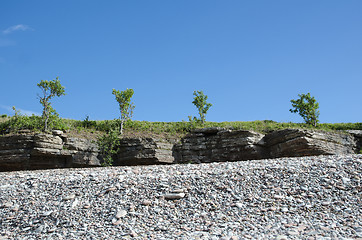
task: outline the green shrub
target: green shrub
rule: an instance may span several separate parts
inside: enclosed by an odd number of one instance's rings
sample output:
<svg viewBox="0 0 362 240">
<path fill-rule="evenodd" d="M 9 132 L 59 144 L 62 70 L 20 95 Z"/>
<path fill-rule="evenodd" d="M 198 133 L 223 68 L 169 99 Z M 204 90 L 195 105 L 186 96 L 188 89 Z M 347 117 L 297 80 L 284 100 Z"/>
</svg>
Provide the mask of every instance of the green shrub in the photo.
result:
<svg viewBox="0 0 362 240">
<path fill-rule="evenodd" d="M 120 140 L 121 135 L 120 134 L 119 123 L 115 122 L 115 124 L 111 126 L 109 131 L 101 136 L 97 138 L 97 144 L 98 146 L 103 159 L 102 166 L 112 166 L 113 162 L 113 160 L 116 156 L 119 150 L 119 146 Z"/>
<path fill-rule="evenodd" d="M 89 120 L 89 116 L 87 115 L 85 119 L 83 120 L 81 124 L 83 128 L 89 129 L 94 128 L 95 128 L 97 124 L 96 121 L 93 121 Z"/>
<path fill-rule="evenodd" d="M 310 93 L 306 93 L 308 94 L 300 94 L 298 95 L 300 98 L 296 100 L 291 100 L 292 106 L 294 108 L 289 110 L 290 112 L 295 113 L 299 112 L 299 115 L 303 118 L 306 123 L 312 125 L 316 127 L 318 122 L 319 114 L 318 107 L 319 109 L 319 104 L 320 103 L 316 102 L 315 98 L 310 95 Z"/>
</svg>

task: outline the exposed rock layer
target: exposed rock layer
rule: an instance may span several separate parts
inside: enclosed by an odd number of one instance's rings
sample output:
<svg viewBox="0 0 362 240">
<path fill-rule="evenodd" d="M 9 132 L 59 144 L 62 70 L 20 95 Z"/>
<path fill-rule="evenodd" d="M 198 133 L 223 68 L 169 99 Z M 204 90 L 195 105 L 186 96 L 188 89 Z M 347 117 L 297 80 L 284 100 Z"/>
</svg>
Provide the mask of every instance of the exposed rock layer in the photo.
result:
<svg viewBox="0 0 362 240">
<path fill-rule="evenodd" d="M 234 131 L 215 128 L 209 128 L 195 131 L 182 139 L 180 144 L 176 145 L 174 149 L 175 150 L 176 162 L 185 163 L 193 163 L 223 161 L 233 161 L 257 159 L 285 157 L 293 157 L 319 155 L 348 154 L 355 153 L 359 150 L 358 140 L 353 134 L 339 133 L 333 133 L 316 131 L 299 129 L 289 129 L 274 131 L 266 135 L 250 131 Z"/>
<path fill-rule="evenodd" d="M 74 138 L 67 138 L 63 133 L 59 136 L 56 132 L 52 134 L 26 133 L 0 137 L 0 171 L 21 170 L 29 170 L 54 168 L 87 167 L 100 166 L 100 156 L 96 144 L 89 140 Z"/>
<path fill-rule="evenodd" d="M 293 157 L 317 155 L 346 154 L 356 153 L 357 147 L 357 141 L 353 136 L 346 134 L 329 133 L 298 129 L 284 129 L 286 130 L 276 131 L 269 134 L 264 137 L 265 145 L 268 149 L 271 158 L 286 157 L 290 156 Z"/>
<path fill-rule="evenodd" d="M 156 164 L 185 163 L 220 162 L 285 157 L 293 157 L 317 155 L 348 154 L 360 152 L 362 131 L 354 130 L 347 133 L 330 133 L 317 131 L 297 129 L 289 129 L 274 131 L 266 135 L 251 131 L 237 130 L 228 130 L 220 128 L 206 128 L 196 130 L 186 136 L 178 143 L 174 144 L 162 139 L 146 138 L 130 138 L 122 139 L 119 148 L 119 153 L 114 160 L 114 165 L 133 165 Z M 54 131 L 53 134 L 37 134 L 26 132 L 22 134 L 0 137 L 0 171 L 80 167 L 91 167 L 100 166 L 102 159 L 95 143 L 91 140 L 67 137 L 62 131 Z"/>
<path fill-rule="evenodd" d="M 244 131 L 242 130 L 234 131 L 215 128 L 207 129 L 196 130 L 181 140 L 180 144 L 175 145 L 174 149 L 176 162 L 181 163 L 196 163 L 209 162 L 232 161 L 266 158 L 268 156 L 262 141 L 264 135 L 251 131 Z"/>
<path fill-rule="evenodd" d="M 149 138 L 126 138 L 122 139 L 119 147 L 119 154 L 115 160 L 114 165 L 134 165 L 157 164 L 165 164 L 174 162 L 174 158 L 172 155 L 172 149 L 173 145 L 169 142 L 157 139 Z"/>
</svg>

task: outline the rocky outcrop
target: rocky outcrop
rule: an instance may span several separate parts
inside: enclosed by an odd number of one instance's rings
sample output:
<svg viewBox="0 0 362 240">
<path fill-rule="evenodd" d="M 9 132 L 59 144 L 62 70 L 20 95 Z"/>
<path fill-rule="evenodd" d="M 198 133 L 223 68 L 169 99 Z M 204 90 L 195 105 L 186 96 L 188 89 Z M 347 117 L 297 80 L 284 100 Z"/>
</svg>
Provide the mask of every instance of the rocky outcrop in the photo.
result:
<svg viewBox="0 0 362 240">
<path fill-rule="evenodd" d="M 16 135 L 14 136 L 4 136 L 0 138 L 0 171 L 19 170 L 23 170 L 28 169 L 31 152 L 34 145 L 33 136 L 29 135 Z"/>
<path fill-rule="evenodd" d="M 360 132 L 352 134 L 342 133 L 333 133 L 299 129 L 289 129 L 274 131 L 266 135 L 250 131 L 243 131 L 239 130 L 235 131 L 216 128 L 210 128 L 195 131 L 183 138 L 179 144 L 174 147 L 174 154 L 176 163 L 196 163 L 222 161 L 233 161 L 285 157 L 295 157 L 317 155 L 347 154 L 358 153 L 360 146 L 360 141 L 357 136 Z"/>
<path fill-rule="evenodd" d="M 294 157 L 318 155 L 349 154 L 355 153 L 357 149 L 357 143 L 355 138 L 349 134 L 339 133 L 323 132 L 299 129 L 284 129 L 286 130 L 275 131 L 265 136 L 264 139 L 265 145 L 271 158 L 286 157 Z"/>
<path fill-rule="evenodd" d="M 236 161 L 252 159 L 261 159 L 266 157 L 265 150 L 262 139 L 265 135 L 251 131 L 245 131 L 241 130 L 235 131 L 227 130 L 219 128 L 207 128 L 196 130 L 182 139 L 181 142 L 174 147 L 174 155 L 177 163 L 200 163 L 209 162 L 232 161 Z"/>
<path fill-rule="evenodd" d="M 25 133 L 0 137 L 0 171 L 23 170 L 58 168 L 83 167 L 92 167 L 101 166 L 102 161 L 102 157 L 99 153 L 96 143 L 90 140 L 79 138 L 66 137 L 68 136 L 60 131 L 53 131 L 53 134 L 35 133 L 25 132 Z M 128 138 L 120 140 L 119 153 L 114 160 L 113 165 L 132 165 L 155 164 L 167 164 L 175 162 L 172 152 L 173 144 L 162 139 L 144 138 Z"/>
<path fill-rule="evenodd" d="M 353 136 L 356 140 L 357 144 L 357 153 L 359 149 L 360 154 L 362 151 L 362 130 L 348 130 L 345 132 L 347 132 Z"/>
<path fill-rule="evenodd" d="M 174 162 L 174 157 L 172 156 L 172 152 L 173 144 L 161 139 L 145 138 L 126 138 L 121 140 L 119 148 L 119 153 L 115 160 L 114 165 L 133 165 L 156 164 L 168 164 Z"/>
<path fill-rule="evenodd" d="M 120 140 L 119 151 L 113 162 L 114 166 L 125 165 L 160 164 L 183 163 L 196 163 L 230 161 L 236 161 L 283 157 L 295 157 L 317 155 L 346 154 L 359 153 L 361 146 L 362 131 L 351 131 L 347 133 L 332 133 L 298 129 L 289 129 L 274 131 L 266 135 L 252 131 L 238 130 L 230 130 L 219 128 L 206 128 L 195 130 L 180 140 L 177 144 L 169 142 L 163 139 L 147 138 L 125 138 Z M 5 136 L 0 136 L 0 171 L 40 169 L 74 167 L 92 167 L 101 165 L 102 159 L 95 143 L 91 140 L 69 137 L 61 131 L 53 131 L 53 134 L 35 133 L 25 132 L 21 134 Z"/>
<path fill-rule="evenodd" d="M 72 138 L 67 138 L 63 132 L 56 131 L 52 134 L 36 133 L 27 132 L 20 134 L 0 137 L 0 171 L 19 170 L 25 170 L 74 167 L 85 167 L 100 166 L 100 158 L 96 144 L 89 140 Z"/>
<path fill-rule="evenodd" d="M 72 167 L 81 167 L 100 166 L 101 158 L 99 154 L 98 148 L 96 143 L 94 141 L 86 139 L 78 138 L 66 138 L 64 142 L 63 150 L 60 152 L 64 155 L 66 155 L 71 156 L 72 160 Z"/>
</svg>

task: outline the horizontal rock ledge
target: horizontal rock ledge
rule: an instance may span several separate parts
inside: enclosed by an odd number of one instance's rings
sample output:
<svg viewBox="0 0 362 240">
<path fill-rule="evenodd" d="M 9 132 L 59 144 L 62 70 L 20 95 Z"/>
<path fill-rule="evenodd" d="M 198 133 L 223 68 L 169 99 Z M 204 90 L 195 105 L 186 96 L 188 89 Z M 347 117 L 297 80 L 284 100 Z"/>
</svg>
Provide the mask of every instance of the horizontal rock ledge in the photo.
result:
<svg viewBox="0 0 362 240">
<path fill-rule="evenodd" d="M 266 135 L 252 131 L 240 130 L 233 130 L 221 128 L 206 128 L 194 130 L 184 137 L 177 143 L 172 143 L 163 139 L 145 138 L 125 138 L 120 141 L 119 152 L 115 157 L 113 165 L 171 164 L 176 163 L 195 163 L 250 160 L 257 159 L 319 155 L 348 154 L 360 152 L 362 134 L 362 130 L 350 130 L 346 132 L 325 132 L 302 129 L 287 129 L 274 131 Z M 53 134 L 49 134 L 25 132 L 20 134 L 0 136 L 0 171 L 27 170 L 53 168 L 86 167 L 94 167 L 101 166 L 102 158 L 95 142 L 87 139 L 69 137 L 61 131 L 53 131 Z"/>
</svg>

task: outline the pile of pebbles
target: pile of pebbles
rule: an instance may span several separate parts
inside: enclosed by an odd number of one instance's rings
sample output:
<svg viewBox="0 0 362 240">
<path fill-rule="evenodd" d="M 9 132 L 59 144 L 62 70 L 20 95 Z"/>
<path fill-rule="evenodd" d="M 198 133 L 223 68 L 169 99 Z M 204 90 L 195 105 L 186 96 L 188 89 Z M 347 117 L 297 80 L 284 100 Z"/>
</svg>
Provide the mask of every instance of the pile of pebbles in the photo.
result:
<svg viewBox="0 0 362 240">
<path fill-rule="evenodd" d="M 361 199 L 362 155 L 348 155 L 344 156 L 325 156 L 260 160 L 218 163 L 97 168 L 7 172 L 0 173 L 0 239 L 189 239 L 355 239 L 362 239 L 362 206 Z"/>
</svg>

